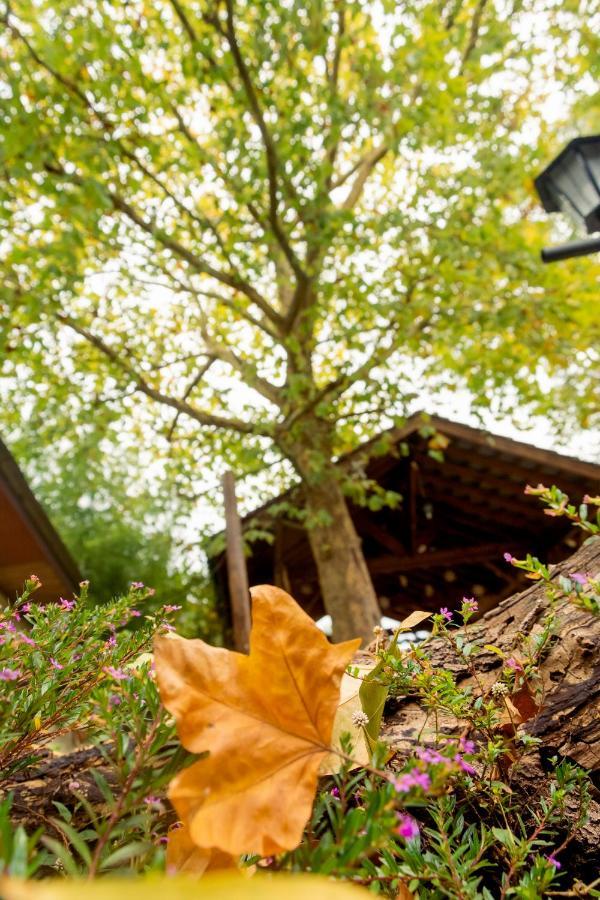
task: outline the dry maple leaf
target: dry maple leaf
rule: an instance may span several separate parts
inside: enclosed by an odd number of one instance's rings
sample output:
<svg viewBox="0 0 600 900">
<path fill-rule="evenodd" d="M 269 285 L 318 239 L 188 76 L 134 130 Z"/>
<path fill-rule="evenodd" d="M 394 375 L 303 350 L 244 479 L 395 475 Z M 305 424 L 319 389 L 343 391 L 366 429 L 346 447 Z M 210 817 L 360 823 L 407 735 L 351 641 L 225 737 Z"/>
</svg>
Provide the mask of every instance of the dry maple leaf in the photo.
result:
<svg viewBox="0 0 600 900">
<path fill-rule="evenodd" d="M 214 848 L 209 849 L 199 847 L 192 841 L 187 826 L 171 829 L 168 835 L 166 858 L 166 867 L 167 873 L 183 873 L 198 876 L 214 870 L 235 869 L 237 861 L 235 857 Z"/>
<path fill-rule="evenodd" d="M 253 853 L 269 855 L 297 847 L 311 811 L 321 761 L 331 749 L 332 728 L 339 698 L 341 676 L 360 643 L 359 639 L 332 646 L 310 618 L 287 593 L 275 587 L 263 586 L 252 589 L 253 617 L 249 656 L 206 645 L 203 641 L 171 637 L 158 637 L 155 648 L 156 674 L 163 704 L 175 717 L 182 744 L 193 753 L 209 751 L 209 755 L 183 771 L 172 780 L 168 795 L 195 844 L 232 854 Z"/>
</svg>

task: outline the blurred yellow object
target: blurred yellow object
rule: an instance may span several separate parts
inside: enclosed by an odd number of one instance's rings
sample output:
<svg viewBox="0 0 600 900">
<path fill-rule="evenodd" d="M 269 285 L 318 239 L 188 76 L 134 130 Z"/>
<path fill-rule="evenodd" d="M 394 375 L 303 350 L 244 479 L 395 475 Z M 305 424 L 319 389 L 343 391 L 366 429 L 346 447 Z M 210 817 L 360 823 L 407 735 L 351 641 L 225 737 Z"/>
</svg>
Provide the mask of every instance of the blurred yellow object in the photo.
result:
<svg viewBox="0 0 600 900">
<path fill-rule="evenodd" d="M 235 873 L 209 875 L 199 881 L 182 877 L 170 878 L 166 877 L 130 879 L 116 879 L 106 878 L 90 881 L 70 879 L 50 879 L 38 881 L 24 881 L 17 879 L 5 879 L 0 882 L 0 895 L 3 900 L 88 900 L 197 900 L 282 900 L 305 900 L 309 897 L 313 900 L 357 900 L 368 895 L 366 889 L 346 883 L 307 874 L 278 874 L 274 875 L 262 874 L 246 880 Z"/>
</svg>

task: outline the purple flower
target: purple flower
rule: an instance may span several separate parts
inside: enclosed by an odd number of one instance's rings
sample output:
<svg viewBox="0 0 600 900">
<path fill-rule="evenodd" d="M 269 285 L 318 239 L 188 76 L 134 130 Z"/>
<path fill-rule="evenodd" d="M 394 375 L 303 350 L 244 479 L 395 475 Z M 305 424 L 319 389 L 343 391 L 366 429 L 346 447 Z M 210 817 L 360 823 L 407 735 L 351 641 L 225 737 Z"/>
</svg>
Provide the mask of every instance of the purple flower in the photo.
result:
<svg viewBox="0 0 600 900">
<path fill-rule="evenodd" d="M 415 819 L 409 815 L 405 814 L 399 814 L 399 824 L 396 829 L 396 833 L 408 841 L 418 838 L 419 834 L 419 827 Z"/>
<path fill-rule="evenodd" d="M 553 854 L 550 854 L 545 857 L 548 862 L 557 869 L 561 869 L 561 863 L 555 858 Z"/>
<path fill-rule="evenodd" d="M 16 627 L 14 623 L 9 621 L 2 621 L 4 622 L 0 622 L 0 628 L 5 630 L 9 632 L 15 633 L 16 631 Z"/>
<path fill-rule="evenodd" d="M 72 611 L 76 604 L 75 600 L 71 601 L 61 597 L 60 600 L 60 609 L 67 611 Z"/>
<path fill-rule="evenodd" d="M 64 666 L 58 662 L 55 658 L 51 657 L 50 659 L 50 663 L 53 668 L 57 670 L 60 670 L 64 668 Z"/>
<path fill-rule="evenodd" d="M 439 612 L 446 620 L 451 621 L 452 619 L 453 614 L 446 607 L 442 607 Z"/>
<path fill-rule="evenodd" d="M 338 788 L 335 785 L 330 791 L 330 795 L 335 798 L 339 798 L 340 797 L 340 793 Z"/>
<path fill-rule="evenodd" d="M 511 564 L 516 561 L 516 558 L 506 551 L 503 556 L 504 556 L 504 560 L 508 563 Z"/>
<path fill-rule="evenodd" d="M 455 761 L 459 766 L 462 770 L 471 775 L 476 774 L 476 770 L 471 764 L 464 760 L 464 759 L 460 753 L 455 755 Z"/>
<path fill-rule="evenodd" d="M 137 581 L 131 583 L 131 587 L 134 589 L 142 589 L 144 586 L 143 582 Z"/>
<path fill-rule="evenodd" d="M 130 676 L 125 672 L 121 669 L 118 669 L 112 666 L 105 666 L 102 670 L 113 678 L 119 681 L 124 680 L 128 680 Z"/>
<path fill-rule="evenodd" d="M 158 797 L 153 795 L 149 795 L 144 798 L 144 802 L 148 805 L 157 805 L 161 803 L 161 798 Z"/>
<path fill-rule="evenodd" d="M 17 669 L 4 668 L 0 670 L 0 680 L 5 681 L 13 681 L 18 679 L 21 675 L 21 671 Z"/>
<path fill-rule="evenodd" d="M 20 611 L 25 614 L 30 612 L 31 608 L 31 603 L 27 602 L 20 607 Z"/>
<path fill-rule="evenodd" d="M 571 573 L 569 576 L 571 580 L 583 586 L 588 583 L 588 578 L 585 574 L 579 573 Z"/>
<path fill-rule="evenodd" d="M 122 700 L 117 694 L 111 694 L 109 697 L 108 702 L 111 707 L 117 706 L 121 704 Z"/>
<path fill-rule="evenodd" d="M 113 648 L 117 646 L 117 640 L 115 635 L 114 634 L 106 641 L 105 646 L 108 648 Z"/>
<path fill-rule="evenodd" d="M 476 752 L 476 744 L 471 740 L 461 737 L 459 741 L 459 749 L 463 752 L 468 754 L 472 754 Z"/>
</svg>

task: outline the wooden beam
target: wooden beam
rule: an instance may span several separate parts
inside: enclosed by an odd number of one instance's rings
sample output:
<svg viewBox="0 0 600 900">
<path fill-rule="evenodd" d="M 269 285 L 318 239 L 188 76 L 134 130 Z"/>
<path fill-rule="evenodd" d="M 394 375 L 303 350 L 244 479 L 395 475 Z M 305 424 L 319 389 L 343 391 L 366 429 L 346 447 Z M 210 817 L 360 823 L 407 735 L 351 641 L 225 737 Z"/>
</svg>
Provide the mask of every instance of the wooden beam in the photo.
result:
<svg viewBox="0 0 600 900">
<path fill-rule="evenodd" d="M 508 542 L 502 543 L 489 543 L 461 548 L 441 549 L 405 557 L 386 556 L 366 561 L 371 574 L 395 574 L 420 569 L 446 566 L 450 567 L 486 561 L 490 559 L 501 559 L 508 546 L 513 552 L 517 549 Z"/>
<path fill-rule="evenodd" d="M 236 650 L 240 652 L 248 652 L 249 648 L 250 618 L 250 599 L 247 570 L 243 543 L 241 522 L 237 507 L 234 477 L 232 471 L 227 471 L 223 478 L 223 482 L 226 528 L 226 544 L 228 579 L 233 628 L 234 644 Z"/>
<path fill-rule="evenodd" d="M 380 544 L 392 552 L 401 556 L 406 556 L 406 548 L 402 542 L 383 527 L 379 525 L 368 515 L 361 511 L 360 515 L 354 516 L 359 534 L 365 533 L 376 539 Z"/>
<path fill-rule="evenodd" d="M 408 517 L 409 543 L 410 553 L 414 555 L 417 549 L 417 496 L 419 476 L 419 465 L 412 459 L 409 464 L 408 508 Z"/>
</svg>

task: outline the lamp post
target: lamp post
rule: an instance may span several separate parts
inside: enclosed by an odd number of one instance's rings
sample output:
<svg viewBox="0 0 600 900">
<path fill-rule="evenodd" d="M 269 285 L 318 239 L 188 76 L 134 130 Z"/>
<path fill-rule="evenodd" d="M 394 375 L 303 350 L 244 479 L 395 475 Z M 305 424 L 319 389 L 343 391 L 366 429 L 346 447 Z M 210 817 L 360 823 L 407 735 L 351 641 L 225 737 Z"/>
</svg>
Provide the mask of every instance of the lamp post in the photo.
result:
<svg viewBox="0 0 600 900">
<path fill-rule="evenodd" d="M 565 212 L 579 228 L 583 227 L 589 235 L 600 231 L 600 135 L 573 139 L 559 155 L 535 180 L 535 186 L 543 206 L 547 212 Z M 593 238 L 575 241 L 570 243 L 542 250 L 542 260 L 546 263 L 600 251 L 600 235 Z"/>
</svg>

